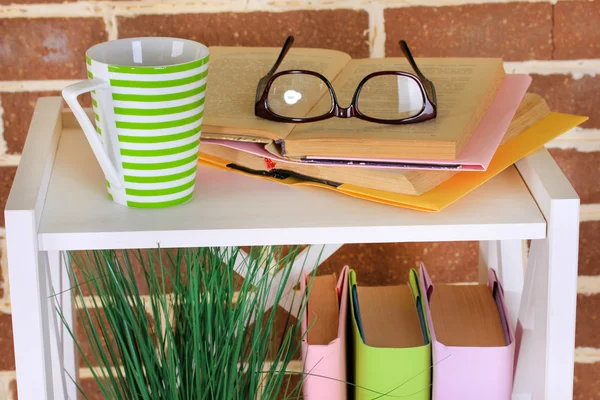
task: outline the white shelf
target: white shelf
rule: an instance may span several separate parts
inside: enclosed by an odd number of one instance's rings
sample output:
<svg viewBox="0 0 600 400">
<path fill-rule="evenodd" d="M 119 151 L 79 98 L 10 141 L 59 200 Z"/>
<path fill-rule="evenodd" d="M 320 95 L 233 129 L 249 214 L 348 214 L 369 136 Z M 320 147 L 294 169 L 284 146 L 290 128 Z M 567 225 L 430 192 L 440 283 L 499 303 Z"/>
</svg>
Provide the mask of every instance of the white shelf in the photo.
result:
<svg viewBox="0 0 600 400">
<path fill-rule="evenodd" d="M 321 189 L 291 187 L 231 172 L 206 168 L 199 168 L 196 195 L 190 203 L 166 209 L 130 209 L 116 204 L 108 198 L 102 173 L 82 133 L 69 112 L 62 112 L 62 98 L 43 98 L 38 101 L 20 163 L 6 207 L 6 233 L 19 397 L 25 400 L 55 400 L 78 397 L 76 386 L 65 377 L 64 371 L 76 376 L 75 347 L 66 330 L 57 321 L 54 302 L 59 301 L 65 310 L 71 310 L 70 282 L 60 259 L 60 251 L 78 249 L 255 245 L 294 244 L 327 244 L 320 259 L 317 252 L 307 253 L 308 265 L 324 260 L 343 243 L 480 240 L 480 275 L 486 278 L 489 267 L 495 269 L 503 286 L 511 323 L 517 333 L 517 349 L 512 400 L 566 400 L 572 397 L 579 215 L 579 198 L 546 149 L 537 151 L 439 213 L 424 213 L 363 201 Z M 300 274 L 302 260 L 292 266 L 290 283 Z M 522 243 L 522 239 L 532 239 L 530 251 Z M 72 322 L 72 315 L 66 312 L 65 319 Z"/>
<path fill-rule="evenodd" d="M 41 219 L 39 233 L 41 250 L 62 250 L 128 247 L 141 248 L 161 246 L 174 247 L 242 245 L 434 241 L 465 240 L 533 239 L 545 237 L 546 225 L 544 218 L 516 169 L 512 167 L 442 212 L 430 213 L 409 210 L 378 204 L 315 188 L 288 186 L 241 174 L 199 166 L 196 192 L 192 201 L 184 205 L 162 209 L 132 209 L 116 204 L 108 198 L 102 173 L 81 130 L 76 127 L 62 130 Z"/>
</svg>

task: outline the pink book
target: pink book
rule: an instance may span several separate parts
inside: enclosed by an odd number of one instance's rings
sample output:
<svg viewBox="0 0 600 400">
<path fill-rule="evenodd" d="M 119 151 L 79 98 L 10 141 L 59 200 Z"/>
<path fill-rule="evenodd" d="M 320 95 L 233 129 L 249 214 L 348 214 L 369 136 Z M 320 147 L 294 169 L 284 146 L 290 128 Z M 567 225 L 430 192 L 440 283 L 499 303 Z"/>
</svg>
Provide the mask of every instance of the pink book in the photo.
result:
<svg viewBox="0 0 600 400">
<path fill-rule="evenodd" d="M 508 319 L 501 285 L 494 271 L 490 269 L 488 276 L 488 285 L 494 296 L 499 312 L 507 345 L 498 347 L 467 347 L 447 346 L 437 340 L 435 329 L 431 314 L 430 301 L 434 287 L 423 263 L 421 263 L 420 272 L 420 282 L 421 292 L 427 294 L 427 300 L 425 304 L 425 311 L 431 337 L 433 374 L 432 400 L 507 400 L 511 398 L 513 379 L 514 345 L 515 338 Z"/>
<path fill-rule="evenodd" d="M 334 400 L 347 398 L 346 351 L 346 333 L 348 298 L 348 269 L 346 265 L 341 272 L 336 287 L 336 293 L 339 303 L 338 333 L 336 338 L 326 345 L 311 345 L 307 343 L 307 323 L 310 310 L 305 309 L 302 321 L 302 331 L 303 383 L 303 395 L 306 400 L 319 400 L 323 399 Z M 304 293 L 307 284 L 306 275 L 300 281 L 300 288 Z"/>
<path fill-rule="evenodd" d="M 369 159 L 351 160 L 340 158 L 319 159 L 310 157 L 302 161 L 292 160 L 276 156 L 265 150 L 263 144 L 256 143 L 209 139 L 203 139 L 202 144 L 222 145 L 259 156 L 269 160 L 269 162 L 265 161 L 265 169 L 286 168 L 275 164 L 298 163 L 309 163 L 317 165 L 342 165 L 353 167 L 417 169 L 458 169 L 468 171 L 485 171 L 509 126 L 531 82 L 531 77 L 524 74 L 514 74 L 506 76 L 495 98 L 487 112 L 458 158 L 454 160 L 416 159 Z"/>
</svg>

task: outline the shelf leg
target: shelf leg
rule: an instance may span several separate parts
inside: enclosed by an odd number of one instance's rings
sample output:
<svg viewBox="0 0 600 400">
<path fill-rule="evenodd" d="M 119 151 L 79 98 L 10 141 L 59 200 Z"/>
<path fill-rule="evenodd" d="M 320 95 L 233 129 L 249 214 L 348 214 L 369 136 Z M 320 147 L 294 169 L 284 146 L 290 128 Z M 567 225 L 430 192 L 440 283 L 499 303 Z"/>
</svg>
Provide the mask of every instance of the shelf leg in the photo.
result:
<svg viewBox="0 0 600 400">
<path fill-rule="evenodd" d="M 479 267 L 478 280 L 480 284 L 488 284 L 488 271 L 490 268 L 498 271 L 499 257 L 498 251 L 499 245 L 499 241 L 479 241 Z"/>
<path fill-rule="evenodd" d="M 18 397 L 22 400 L 48 400 L 53 399 L 53 392 L 50 333 L 49 334 L 48 277 L 47 259 L 38 249 L 35 215 L 30 211 L 13 211 L 6 213 L 6 233 L 9 279 L 11 286 L 11 299 L 15 357 L 16 365 L 16 375 L 18 383 Z"/>
<path fill-rule="evenodd" d="M 563 400 L 572 398 L 574 365 L 575 321 L 577 290 L 577 268 L 579 216 L 579 202 L 568 200 L 552 200 L 550 211 L 546 216 L 548 221 L 548 231 L 547 238 L 532 241 L 525 277 L 525 288 L 522 298 L 516 334 L 516 364 L 513 400 Z"/>
<path fill-rule="evenodd" d="M 505 301 L 508 312 L 508 316 L 513 330 L 516 329 L 524 282 L 524 275 L 526 256 L 526 248 L 523 241 L 519 240 L 506 240 L 502 241 L 490 241 L 480 242 L 480 251 L 479 282 L 486 285 L 488 281 L 488 269 L 491 268 L 495 270 L 504 290 Z"/>
<path fill-rule="evenodd" d="M 50 303 L 49 315 L 50 314 L 57 345 L 57 352 L 52 354 L 54 380 L 54 391 L 56 399 L 77 399 L 78 392 L 75 381 L 78 377 L 77 358 L 74 341 L 65 324 L 68 324 L 72 332 L 76 332 L 73 316 L 73 306 L 71 285 L 62 252 L 52 251 L 47 253 L 51 282 L 52 286 L 49 291 L 53 299 Z M 57 307 L 61 309 L 62 319 L 58 313 Z"/>
<path fill-rule="evenodd" d="M 298 292 L 293 289 L 299 281 L 300 277 L 302 273 L 309 275 L 321 264 L 325 261 L 333 254 L 343 246 L 343 244 L 329 244 L 325 245 L 312 245 L 308 246 L 301 252 L 297 256 L 295 261 L 292 265 L 286 284 L 285 291 L 287 294 L 283 296 L 279 305 L 294 315 L 298 314 L 299 300 L 294 301 L 295 297 Z M 272 293 L 267 304 L 267 310 L 274 306 L 274 299 L 276 288 L 280 285 L 276 282 L 281 279 L 282 271 L 275 278 Z"/>
</svg>

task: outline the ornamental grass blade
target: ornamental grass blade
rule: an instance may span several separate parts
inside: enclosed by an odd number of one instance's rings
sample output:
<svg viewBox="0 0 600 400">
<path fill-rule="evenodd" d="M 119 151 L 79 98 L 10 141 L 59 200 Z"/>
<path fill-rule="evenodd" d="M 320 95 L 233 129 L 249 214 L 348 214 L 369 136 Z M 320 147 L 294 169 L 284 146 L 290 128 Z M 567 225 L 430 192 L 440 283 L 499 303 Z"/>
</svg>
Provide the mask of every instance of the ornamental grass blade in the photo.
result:
<svg viewBox="0 0 600 400">
<path fill-rule="evenodd" d="M 269 305 L 282 303 L 290 288 L 297 287 L 297 280 L 292 282 L 292 265 L 303 262 L 298 260 L 299 248 L 295 247 L 285 253 L 278 247 L 252 248 L 251 257 L 237 248 L 162 249 L 127 251 L 104 250 L 68 253 L 66 262 L 73 287 L 76 310 L 74 314 L 86 338 L 80 338 L 67 326 L 82 359 L 90 370 L 103 396 L 111 400 L 137 400 L 258 399 L 297 399 L 300 395 L 301 374 L 299 383 L 292 384 L 286 371 L 300 348 L 301 319 L 282 310 L 284 325 L 282 333 L 276 323 L 276 312 L 269 310 Z M 234 270 L 241 257 L 244 261 L 245 280 L 241 281 Z M 306 305 L 306 293 L 292 298 L 299 303 L 300 317 Z M 84 294 L 88 300 L 90 307 L 85 307 Z M 59 308 L 59 316 L 66 322 Z M 87 398 L 80 386 L 79 391 Z"/>
</svg>

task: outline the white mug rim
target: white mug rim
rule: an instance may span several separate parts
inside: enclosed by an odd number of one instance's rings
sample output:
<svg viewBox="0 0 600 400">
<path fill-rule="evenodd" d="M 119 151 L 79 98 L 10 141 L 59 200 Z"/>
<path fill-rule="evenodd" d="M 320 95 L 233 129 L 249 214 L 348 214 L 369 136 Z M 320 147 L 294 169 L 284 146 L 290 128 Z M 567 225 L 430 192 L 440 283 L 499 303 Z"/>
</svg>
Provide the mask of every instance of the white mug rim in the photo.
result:
<svg viewBox="0 0 600 400">
<path fill-rule="evenodd" d="M 160 68 L 177 66 L 204 59 L 209 55 L 209 50 L 207 46 L 201 43 L 192 40 L 172 37 L 136 37 L 130 38 L 118 39 L 99 43 L 87 49 L 85 55 L 89 59 L 101 64 L 112 65 L 118 67 L 152 68 Z M 92 52 L 97 51 L 104 47 L 111 47 L 118 43 L 130 42 L 144 40 L 167 40 L 171 41 L 176 40 L 188 43 L 199 48 L 201 50 L 201 54 L 194 59 L 181 63 L 157 65 L 141 65 L 132 63 L 129 65 L 124 64 L 108 63 L 99 60 L 91 55 Z"/>
</svg>

